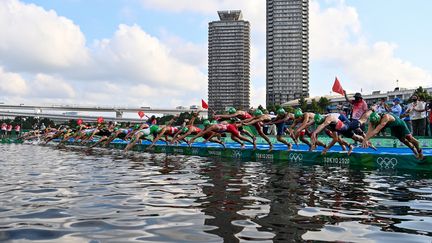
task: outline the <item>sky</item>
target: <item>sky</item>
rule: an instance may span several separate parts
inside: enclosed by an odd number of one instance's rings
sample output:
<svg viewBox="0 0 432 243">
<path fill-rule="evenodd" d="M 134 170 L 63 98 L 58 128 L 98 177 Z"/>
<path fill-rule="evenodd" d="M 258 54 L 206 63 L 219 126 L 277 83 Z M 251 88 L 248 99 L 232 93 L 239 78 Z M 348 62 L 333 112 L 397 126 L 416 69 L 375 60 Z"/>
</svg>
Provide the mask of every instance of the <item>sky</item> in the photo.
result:
<svg viewBox="0 0 432 243">
<path fill-rule="evenodd" d="M 242 10 L 244 19 L 251 22 L 251 104 L 255 107 L 265 102 L 265 0 L 43 0 L 0 0 L 0 102 L 8 104 L 37 104 L 41 105 L 64 104 L 114 106 L 169 108 L 199 104 L 201 99 L 207 100 L 207 48 L 208 22 L 218 20 L 217 10 Z M 430 29 L 432 0 L 310 0 L 309 22 L 310 26 L 310 95 L 314 96 L 331 94 L 331 87 L 336 75 L 346 91 L 367 93 L 377 90 L 386 91 L 393 90 L 398 79 L 399 87 L 414 88 L 419 86 L 432 87 L 432 63 L 430 59 L 432 52 L 432 33 Z"/>
</svg>

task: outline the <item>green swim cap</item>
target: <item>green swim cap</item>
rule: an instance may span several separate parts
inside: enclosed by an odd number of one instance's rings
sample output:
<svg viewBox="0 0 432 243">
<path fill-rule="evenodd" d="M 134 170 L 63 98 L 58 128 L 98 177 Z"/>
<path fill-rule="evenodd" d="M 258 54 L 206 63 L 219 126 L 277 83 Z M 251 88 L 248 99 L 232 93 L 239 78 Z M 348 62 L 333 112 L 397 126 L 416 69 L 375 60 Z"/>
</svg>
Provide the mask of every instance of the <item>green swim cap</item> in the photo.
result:
<svg viewBox="0 0 432 243">
<path fill-rule="evenodd" d="M 236 113 L 236 109 L 234 107 L 230 107 L 228 110 L 229 115 L 230 114 L 232 114 Z"/>
<path fill-rule="evenodd" d="M 155 125 L 152 125 L 150 128 L 150 133 L 158 133 L 160 131 L 159 126 Z"/>
<path fill-rule="evenodd" d="M 212 125 L 217 124 L 219 123 L 215 120 L 214 120 L 209 123 Z"/>
<path fill-rule="evenodd" d="M 185 127 L 181 130 L 182 133 L 186 133 L 190 130 L 186 127 Z"/>
<path fill-rule="evenodd" d="M 315 114 L 314 118 L 314 122 L 319 125 L 323 123 L 325 119 L 324 116 L 318 113 L 316 114 Z"/>
<path fill-rule="evenodd" d="M 119 127 L 115 127 L 114 130 L 115 132 L 119 130 Z"/>
<path fill-rule="evenodd" d="M 134 127 L 134 129 L 139 129 L 140 127 L 139 123 L 138 125 L 137 123 Z"/>
<path fill-rule="evenodd" d="M 376 112 L 372 112 L 369 117 L 369 121 L 373 124 L 375 124 L 379 123 L 380 119 L 381 121 L 381 116 L 377 113 Z"/>
<path fill-rule="evenodd" d="M 294 114 L 295 118 L 299 118 L 299 117 L 303 116 L 303 113 L 301 109 L 299 108 L 297 108 L 294 112 Z"/>
<path fill-rule="evenodd" d="M 205 120 L 204 119 L 203 124 L 205 127 L 210 126 L 210 124 L 211 124 L 209 120 Z"/>
<path fill-rule="evenodd" d="M 282 108 L 280 108 L 275 112 L 279 115 L 285 115 L 286 113 L 286 111 Z"/>
<path fill-rule="evenodd" d="M 263 113 L 260 109 L 256 109 L 253 114 L 255 115 L 253 116 L 259 116 L 263 115 Z"/>
</svg>

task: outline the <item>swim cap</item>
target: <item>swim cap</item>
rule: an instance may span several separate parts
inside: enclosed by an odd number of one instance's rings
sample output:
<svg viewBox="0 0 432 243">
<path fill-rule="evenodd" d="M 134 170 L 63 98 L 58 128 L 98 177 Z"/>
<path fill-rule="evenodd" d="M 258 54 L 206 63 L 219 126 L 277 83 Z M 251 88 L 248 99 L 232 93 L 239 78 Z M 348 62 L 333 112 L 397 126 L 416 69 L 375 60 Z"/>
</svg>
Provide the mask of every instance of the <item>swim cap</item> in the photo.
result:
<svg viewBox="0 0 432 243">
<path fill-rule="evenodd" d="M 158 133 L 160 131 L 159 126 L 155 125 L 152 125 L 150 128 L 150 132 L 153 133 Z"/>
<path fill-rule="evenodd" d="M 295 118 L 299 118 L 299 117 L 303 116 L 303 113 L 301 109 L 299 108 L 297 108 L 294 113 Z"/>
<path fill-rule="evenodd" d="M 230 107 L 228 110 L 229 115 L 230 114 L 232 114 L 236 113 L 236 109 L 234 107 Z"/>
<path fill-rule="evenodd" d="M 204 119 L 203 124 L 205 127 L 210 126 L 210 124 L 211 124 L 209 120 L 205 120 Z"/>
<path fill-rule="evenodd" d="M 254 112 L 254 116 L 259 116 L 263 115 L 263 113 L 260 109 L 256 109 Z"/>
<path fill-rule="evenodd" d="M 323 123 L 325 119 L 324 116 L 320 115 L 322 114 L 316 113 L 318 114 L 315 114 L 314 118 L 314 122 L 319 125 Z"/>
<path fill-rule="evenodd" d="M 209 123 L 212 125 L 217 124 L 219 123 L 215 120 L 214 120 Z"/>
<path fill-rule="evenodd" d="M 182 133 L 187 133 L 189 129 L 186 127 L 185 126 L 182 130 Z"/>
<path fill-rule="evenodd" d="M 376 112 L 372 112 L 369 117 L 369 121 L 373 124 L 375 124 L 379 123 L 380 119 L 381 121 L 381 116 L 377 113 Z"/>
<path fill-rule="evenodd" d="M 277 114 L 280 115 L 285 115 L 286 113 L 286 112 L 283 108 L 279 108 L 277 111 Z"/>
<path fill-rule="evenodd" d="M 139 129 L 140 127 L 139 123 L 138 125 L 137 123 L 134 127 L 134 129 Z"/>
<path fill-rule="evenodd" d="M 114 130 L 115 132 L 119 130 L 119 127 L 115 127 Z"/>
</svg>

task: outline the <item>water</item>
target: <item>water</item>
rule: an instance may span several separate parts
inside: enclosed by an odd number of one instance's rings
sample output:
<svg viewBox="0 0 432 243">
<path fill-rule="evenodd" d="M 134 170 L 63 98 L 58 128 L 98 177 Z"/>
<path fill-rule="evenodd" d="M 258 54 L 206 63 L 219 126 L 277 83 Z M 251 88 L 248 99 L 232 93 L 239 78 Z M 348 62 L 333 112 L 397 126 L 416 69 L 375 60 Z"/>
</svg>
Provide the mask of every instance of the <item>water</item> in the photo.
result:
<svg viewBox="0 0 432 243">
<path fill-rule="evenodd" d="M 59 149 L 52 147 L 25 145 L 0 145 L 0 241 L 28 242 L 38 240 L 42 242 L 258 242 L 338 241 L 361 242 L 432 242 L 432 175 L 417 172 L 361 170 L 357 168 L 341 167 L 306 166 L 284 162 L 276 163 L 269 161 L 250 162 L 228 161 L 190 156 L 136 153 L 125 155 L 120 151 L 114 150 L 73 148 Z"/>
</svg>

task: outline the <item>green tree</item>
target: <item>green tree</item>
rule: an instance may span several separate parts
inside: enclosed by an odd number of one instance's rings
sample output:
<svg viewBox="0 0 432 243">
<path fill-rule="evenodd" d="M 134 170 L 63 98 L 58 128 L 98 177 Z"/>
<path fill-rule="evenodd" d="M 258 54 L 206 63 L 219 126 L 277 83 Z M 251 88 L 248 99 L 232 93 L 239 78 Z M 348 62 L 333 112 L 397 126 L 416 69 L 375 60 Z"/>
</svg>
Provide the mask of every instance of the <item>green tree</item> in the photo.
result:
<svg viewBox="0 0 432 243">
<path fill-rule="evenodd" d="M 326 111 L 328 106 L 330 105 L 330 100 L 325 97 L 321 97 L 318 101 L 318 106 L 319 106 L 321 110 L 320 111 L 321 113 Z"/>
<path fill-rule="evenodd" d="M 276 106 L 274 104 L 270 104 L 266 106 L 267 110 L 271 111 L 275 111 L 276 110 Z"/>
<path fill-rule="evenodd" d="M 432 98 L 430 94 L 426 91 L 428 90 L 423 89 L 421 85 L 420 87 L 416 89 L 413 95 L 416 95 L 420 100 L 424 101 L 428 101 Z"/>
<path fill-rule="evenodd" d="M 317 101 L 314 99 L 311 100 L 310 110 L 315 113 L 321 113 L 320 108 Z"/>
<path fill-rule="evenodd" d="M 284 108 L 286 112 L 291 113 L 293 113 L 295 109 L 291 106 L 284 106 L 286 107 L 282 107 Z"/>
<path fill-rule="evenodd" d="M 304 111 L 306 111 L 308 107 L 307 102 L 303 96 L 301 96 L 299 100 L 299 107 Z"/>
</svg>

